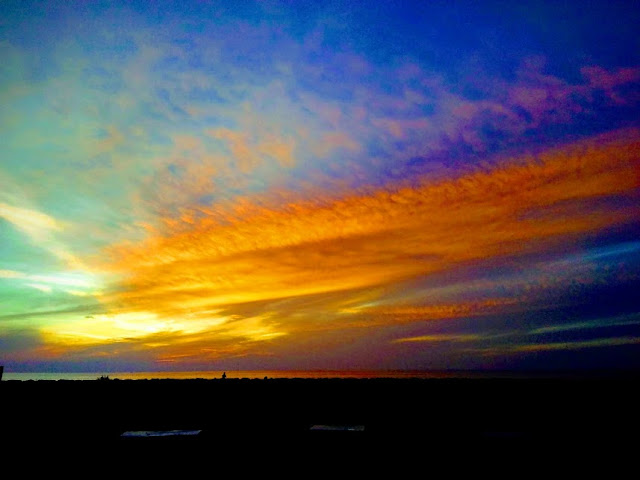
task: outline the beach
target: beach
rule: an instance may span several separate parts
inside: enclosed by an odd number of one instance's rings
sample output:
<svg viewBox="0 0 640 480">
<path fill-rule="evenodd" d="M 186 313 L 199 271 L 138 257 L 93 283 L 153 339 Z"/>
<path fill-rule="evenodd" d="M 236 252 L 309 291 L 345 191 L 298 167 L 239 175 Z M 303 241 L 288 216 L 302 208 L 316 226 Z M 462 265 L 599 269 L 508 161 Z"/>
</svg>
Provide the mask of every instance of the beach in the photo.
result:
<svg viewBox="0 0 640 480">
<path fill-rule="evenodd" d="M 419 464 L 425 460 L 442 466 L 453 459 L 472 458 L 486 462 L 512 460 L 530 461 L 569 452 L 596 452 L 600 455 L 622 451 L 631 445 L 626 438 L 638 431 L 636 375 L 626 376 L 565 379 L 532 378 L 476 379 L 276 379 L 24 381 L 1 381 L 3 441 L 10 449 L 41 453 L 85 451 L 99 457 L 140 459 L 150 456 L 177 461 L 191 459 L 202 461 L 269 461 L 275 458 L 332 464 L 348 461 L 352 465 L 369 465 L 375 462 Z"/>
</svg>

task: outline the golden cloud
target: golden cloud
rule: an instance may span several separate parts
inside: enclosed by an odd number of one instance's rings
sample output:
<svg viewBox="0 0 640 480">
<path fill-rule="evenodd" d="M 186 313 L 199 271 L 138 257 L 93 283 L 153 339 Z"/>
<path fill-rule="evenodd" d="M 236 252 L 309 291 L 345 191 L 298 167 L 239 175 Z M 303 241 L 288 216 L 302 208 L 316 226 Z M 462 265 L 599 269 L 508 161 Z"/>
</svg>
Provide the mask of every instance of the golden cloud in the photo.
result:
<svg viewBox="0 0 640 480">
<path fill-rule="evenodd" d="M 367 193 L 358 193 L 338 199 L 323 197 L 270 209 L 249 203 L 225 216 L 217 210 L 215 216 L 188 220 L 188 224 L 165 235 L 157 234 L 140 243 L 115 245 L 107 251 L 110 261 L 99 268 L 122 278 L 115 289 L 101 298 L 107 310 L 115 314 L 148 311 L 164 322 L 167 318 L 186 323 L 194 312 L 225 308 L 231 315 L 237 305 L 316 295 L 341 295 L 348 299 L 356 291 L 386 285 L 501 256 L 544 251 L 550 242 L 561 242 L 638 218 L 640 206 L 633 202 L 598 202 L 594 200 L 635 195 L 640 184 L 640 137 L 635 129 L 585 141 L 538 156 L 520 158 L 452 179 L 431 183 L 428 178 L 416 187 L 394 186 Z M 233 329 L 214 328 L 217 338 L 234 339 L 253 338 L 266 340 L 304 329 L 322 309 L 316 306 L 308 311 L 284 312 L 279 319 L 254 314 L 235 320 Z M 452 318 L 495 310 L 510 302 L 508 298 L 486 303 L 444 306 L 404 306 L 370 310 L 378 326 L 434 318 Z M 344 306 L 336 306 L 324 328 L 332 329 L 348 323 L 339 315 Z M 360 317 L 366 310 L 355 304 L 348 304 Z"/>
</svg>

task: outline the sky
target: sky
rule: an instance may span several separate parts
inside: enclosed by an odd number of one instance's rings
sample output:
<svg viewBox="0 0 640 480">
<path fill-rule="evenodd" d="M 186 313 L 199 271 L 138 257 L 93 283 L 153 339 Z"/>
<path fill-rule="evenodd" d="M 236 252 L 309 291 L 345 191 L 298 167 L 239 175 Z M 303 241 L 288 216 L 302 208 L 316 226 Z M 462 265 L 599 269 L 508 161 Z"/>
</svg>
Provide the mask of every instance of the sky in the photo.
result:
<svg viewBox="0 0 640 480">
<path fill-rule="evenodd" d="M 54 2 L 0 1 L 0 364 L 13 371 L 279 370 L 332 369 L 623 369 L 640 367 L 640 86 L 640 5 L 633 1 L 552 2 L 266 1 Z"/>
</svg>

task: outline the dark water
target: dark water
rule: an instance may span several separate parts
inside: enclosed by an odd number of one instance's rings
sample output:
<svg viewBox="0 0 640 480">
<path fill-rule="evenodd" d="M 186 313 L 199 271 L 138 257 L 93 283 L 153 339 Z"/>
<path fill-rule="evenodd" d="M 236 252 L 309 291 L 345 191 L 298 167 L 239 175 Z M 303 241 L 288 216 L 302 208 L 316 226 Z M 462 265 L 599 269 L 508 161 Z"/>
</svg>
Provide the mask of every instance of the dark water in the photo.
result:
<svg viewBox="0 0 640 480">
<path fill-rule="evenodd" d="M 450 473 L 462 470 L 475 476 L 482 467 L 490 472 L 509 462 L 511 474 L 540 464 L 545 474 L 560 460 L 574 472 L 576 465 L 591 466 L 598 458 L 609 467 L 637 457 L 637 435 L 640 429 L 637 411 L 638 376 L 576 378 L 575 374 L 480 372 L 227 371 L 227 380 L 221 381 L 222 371 L 205 372 L 71 373 L 8 373 L 0 384 L 0 403 L 3 413 L 0 444 L 10 447 L 2 453 L 7 458 L 18 458 L 26 452 L 33 457 L 47 454 L 51 460 L 36 462 L 48 469 L 75 469 L 79 460 L 86 461 L 85 474 L 114 465 L 117 476 L 130 472 L 130 465 L 140 465 L 147 479 L 149 468 L 156 467 L 164 471 L 169 463 L 178 466 L 182 479 L 185 467 L 200 471 L 230 464 L 238 474 L 253 468 L 261 472 L 292 467 L 301 476 L 322 466 L 342 473 L 347 464 L 358 476 L 379 476 L 381 465 L 394 471 L 393 478 L 412 478 L 415 471 L 430 471 L 438 467 Z M 198 435 L 150 439 L 127 437 L 124 433 L 144 431 L 164 432 L 177 430 L 198 431 Z M 10 381 L 48 379 L 94 380 L 104 374 L 120 379 L 171 378 L 184 381 Z M 407 475 L 397 472 L 406 466 Z"/>
</svg>

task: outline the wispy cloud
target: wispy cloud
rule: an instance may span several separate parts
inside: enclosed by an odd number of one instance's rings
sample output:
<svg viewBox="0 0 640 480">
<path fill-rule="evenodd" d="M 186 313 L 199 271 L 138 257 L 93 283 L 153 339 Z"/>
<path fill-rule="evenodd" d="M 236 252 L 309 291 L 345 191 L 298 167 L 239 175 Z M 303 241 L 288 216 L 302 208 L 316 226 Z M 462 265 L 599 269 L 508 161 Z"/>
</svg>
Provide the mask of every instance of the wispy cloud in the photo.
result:
<svg viewBox="0 0 640 480">
<path fill-rule="evenodd" d="M 554 333 L 572 331 L 583 331 L 592 329 L 605 328 L 624 326 L 633 326 L 640 325 L 640 314 L 631 314 L 610 318 L 606 318 L 580 322 L 574 322 L 542 327 L 531 330 L 529 334 L 536 335 Z"/>
<path fill-rule="evenodd" d="M 435 335 L 424 335 L 413 337 L 400 338 L 392 341 L 395 343 L 411 343 L 415 342 L 426 343 L 451 342 L 472 342 L 484 339 L 483 335 L 477 334 L 443 334 Z"/>
<path fill-rule="evenodd" d="M 225 309 L 225 316 L 234 315 L 234 305 L 291 299 L 313 295 L 340 294 L 345 302 L 357 289 L 375 287 L 455 269 L 468 263 L 545 250 L 550 242 L 561 242 L 573 236 L 614 226 L 638 214 L 636 206 L 623 202 L 618 209 L 601 210 L 589 200 L 616 195 L 630 195 L 638 188 L 635 132 L 627 132 L 624 140 L 596 140 L 553 151 L 535 159 L 516 159 L 508 164 L 455 179 L 412 187 L 388 188 L 365 195 L 352 195 L 342 199 L 301 203 L 279 209 L 249 208 L 244 215 L 229 217 L 225 223 L 209 222 L 206 218 L 188 223 L 189 229 L 172 235 L 151 237 L 139 245 L 117 245 L 108 250 L 112 262 L 101 266 L 123 279 L 100 299 L 114 315 L 149 314 L 155 329 L 179 337 L 189 330 L 170 327 L 196 320 L 191 311 Z M 362 304 L 349 304 L 335 312 L 348 316 L 340 319 L 332 312 L 328 318 L 333 328 L 397 325 L 435 319 L 449 319 L 496 313 L 517 303 L 517 298 L 494 299 L 445 305 L 375 305 L 375 297 Z M 268 310 L 236 317 L 231 328 L 219 326 L 210 331 L 228 339 L 250 336 L 253 330 L 260 339 L 315 328 L 300 303 L 295 306 L 298 314 L 282 313 L 276 329 L 257 327 L 250 326 Z M 62 324 L 50 328 L 51 335 L 71 329 Z M 82 328 L 72 329 L 80 337 Z M 544 214 L 552 207 L 553 216 Z M 307 313 L 317 315 L 314 308 Z"/>
<path fill-rule="evenodd" d="M 22 208 L 0 203 L 0 216 L 13 224 L 19 230 L 25 234 L 29 240 L 37 246 L 46 250 L 63 261 L 71 268 L 84 268 L 84 263 L 71 252 L 69 247 L 57 239 L 56 233 L 62 231 L 64 227 L 62 223 L 50 216 L 36 210 Z"/>
<path fill-rule="evenodd" d="M 513 345 L 505 348 L 496 350 L 493 354 L 516 353 L 543 352 L 548 351 L 558 351 L 577 350 L 587 348 L 598 348 L 611 346 L 632 345 L 640 344 L 640 338 L 633 336 L 624 336 L 626 337 L 603 338 L 588 340 L 583 340 L 563 342 L 549 342 L 534 344 Z"/>
</svg>

